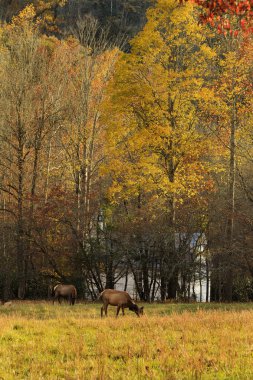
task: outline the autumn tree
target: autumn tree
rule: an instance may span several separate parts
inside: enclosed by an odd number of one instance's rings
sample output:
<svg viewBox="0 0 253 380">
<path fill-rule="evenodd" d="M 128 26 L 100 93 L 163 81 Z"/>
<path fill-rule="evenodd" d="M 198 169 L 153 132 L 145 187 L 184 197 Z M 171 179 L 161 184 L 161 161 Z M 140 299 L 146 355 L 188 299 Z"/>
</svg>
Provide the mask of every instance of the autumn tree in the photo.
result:
<svg viewBox="0 0 253 380">
<path fill-rule="evenodd" d="M 175 243 L 176 227 L 178 223 L 176 215 L 177 207 L 186 200 L 200 193 L 206 189 L 209 169 L 203 159 L 207 154 L 209 144 L 201 126 L 198 112 L 200 103 L 209 101 L 212 94 L 205 84 L 205 79 L 208 75 L 211 63 L 215 54 L 208 45 L 203 34 L 204 27 L 198 25 L 196 12 L 192 4 L 183 5 L 163 0 L 157 2 L 155 7 L 149 9 L 147 15 L 148 21 L 142 32 L 137 35 L 132 43 L 132 53 L 124 56 L 119 65 L 113 87 L 114 94 L 112 98 L 115 104 L 109 103 L 110 112 L 114 108 L 114 114 L 110 113 L 109 135 L 112 146 L 111 168 L 113 175 L 113 184 L 110 190 L 115 198 L 124 201 L 136 197 L 138 208 L 142 208 L 146 201 L 151 202 L 159 198 L 161 212 L 166 216 L 163 221 L 167 228 L 167 234 L 160 258 L 161 298 L 175 298 L 178 284 L 179 265 Z M 129 164 L 123 167 L 123 161 Z"/>
<path fill-rule="evenodd" d="M 17 15 L 20 12 L 25 9 L 25 7 L 31 4 L 34 6 L 34 13 L 33 17 L 35 21 L 39 17 L 43 22 L 43 26 L 47 27 L 47 31 L 56 31 L 56 26 L 58 15 L 57 13 L 60 7 L 64 6 L 66 4 L 66 0 L 36 0 L 32 1 L 22 0 L 9 0 L 7 1 L 3 0 L 3 3 L 1 3 L 0 16 L 3 20 L 10 22 L 13 16 Z"/>
<path fill-rule="evenodd" d="M 73 37 L 68 40 L 65 46 L 66 77 L 68 81 L 68 90 L 62 99 L 66 111 L 64 124 L 59 133 L 62 148 L 64 155 L 59 163 L 61 168 L 65 167 L 63 174 L 66 179 L 66 190 L 72 195 L 71 212 L 66 212 L 62 220 L 68 225 L 73 237 L 76 259 L 78 263 L 76 267 L 80 278 L 86 280 L 91 284 L 95 283 L 97 288 L 101 291 L 103 287 L 101 277 L 101 265 L 99 257 L 103 256 L 107 246 L 101 242 L 98 230 L 100 229 L 98 221 L 101 213 L 101 179 L 98 173 L 99 168 L 104 158 L 104 150 L 103 146 L 105 136 L 104 127 L 101 121 L 101 105 L 103 101 L 106 87 L 112 75 L 119 52 L 118 48 L 108 38 L 108 31 L 100 27 L 99 23 L 92 17 L 88 16 L 82 19 L 78 19 L 76 24 L 72 29 Z M 96 258 L 93 255 L 95 249 Z M 100 235 L 104 233 L 100 230 Z"/>
<path fill-rule="evenodd" d="M 244 170 L 242 163 L 246 161 L 241 158 L 248 155 L 246 146 L 248 145 L 247 138 L 247 132 L 250 127 L 251 75 L 251 67 L 248 56 L 247 43 L 248 38 L 221 37 L 219 48 L 216 50 L 219 51 L 217 63 L 218 75 L 215 84 L 217 98 L 219 98 L 220 108 L 216 120 L 210 128 L 216 133 L 219 140 L 219 145 L 224 152 L 223 161 L 226 177 L 221 177 L 219 181 L 220 185 L 220 196 L 222 200 L 222 205 L 219 202 L 219 213 L 221 206 L 223 209 L 222 215 L 226 219 L 222 220 L 219 216 L 219 226 L 223 225 L 223 242 L 216 236 L 216 243 L 220 240 L 220 246 L 215 249 L 221 253 L 215 256 L 217 272 L 221 272 L 223 286 L 219 286 L 220 290 L 216 290 L 216 297 L 231 301 L 233 296 L 233 279 L 238 271 L 236 267 L 239 268 L 241 259 L 238 256 L 238 238 L 241 233 L 239 220 L 243 217 L 238 214 L 240 208 L 243 207 L 241 196 L 240 181 L 240 173 Z M 221 282 L 217 280 L 216 283 Z"/>
<path fill-rule="evenodd" d="M 50 64 L 50 45 L 54 46 L 54 41 L 43 41 L 39 33 L 40 24 L 34 21 L 35 9 L 31 5 L 13 19 L 11 24 L 3 28 L 1 41 L 2 45 L 2 72 L 4 81 L 1 90 L 1 107 L 2 111 L 1 130 L 1 139 L 3 147 L 1 158 L 1 164 L 3 172 L 1 190 L 7 194 L 10 200 L 8 204 L 9 212 L 14 216 L 16 225 L 16 250 L 18 270 L 18 294 L 21 299 L 25 294 L 27 274 L 30 259 L 29 237 L 31 229 L 35 222 L 34 215 L 35 204 L 38 196 L 37 192 L 42 154 L 42 148 L 50 132 L 55 126 L 54 121 L 59 110 L 59 88 L 54 92 L 56 87 L 52 87 L 52 72 L 55 68 L 54 63 Z"/>
</svg>

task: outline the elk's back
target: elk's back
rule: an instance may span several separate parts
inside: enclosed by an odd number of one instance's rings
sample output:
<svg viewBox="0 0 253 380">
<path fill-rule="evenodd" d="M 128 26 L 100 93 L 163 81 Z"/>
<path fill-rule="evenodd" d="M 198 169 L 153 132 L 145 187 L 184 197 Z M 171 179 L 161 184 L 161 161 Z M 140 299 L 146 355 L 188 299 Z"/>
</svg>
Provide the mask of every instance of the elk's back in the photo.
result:
<svg viewBox="0 0 253 380">
<path fill-rule="evenodd" d="M 101 297 L 102 301 L 108 303 L 113 306 L 123 305 L 127 305 L 132 302 L 130 297 L 128 293 L 127 292 L 119 291 L 109 289 L 105 289 L 101 294 Z"/>
<path fill-rule="evenodd" d="M 64 296 L 68 296 L 72 295 L 72 296 L 76 297 L 76 288 L 72 285 L 60 285 L 55 289 L 55 293 L 60 295 L 64 297 Z"/>
</svg>

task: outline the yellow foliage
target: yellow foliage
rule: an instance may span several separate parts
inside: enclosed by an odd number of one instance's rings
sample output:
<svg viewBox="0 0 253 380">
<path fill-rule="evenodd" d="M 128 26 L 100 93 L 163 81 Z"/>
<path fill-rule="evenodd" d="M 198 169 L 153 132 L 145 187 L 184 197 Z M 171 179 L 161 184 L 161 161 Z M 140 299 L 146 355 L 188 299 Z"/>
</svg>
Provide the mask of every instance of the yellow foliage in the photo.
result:
<svg viewBox="0 0 253 380">
<path fill-rule="evenodd" d="M 113 198 L 120 200 L 135 197 L 141 189 L 150 196 L 157 192 L 166 204 L 168 198 L 173 198 L 179 202 L 204 191 L 205 181 L 209 187 L 211 167 L 206 162 L 206 158 L 211 151 L 211 146 L 204 131 L 204 126 L 201 126 L 200 109 L 202 105 L 212 103 L 213 91 L 205 83 L 205 78 L 208 74 L 213 60 L 216 56 L 206 41 L 203 26 L 198 24 L 195 7 L 190 3 L 180 5 L 172 0 L 158 0 L 155 6 L 147 11 L 147 23 L 144 28 L 132 41 L 132 53 L 124 55 L 118 63 L 115 78 L 109 90 L 111 97 L 105 105 L 107 116 L 104 121 L 108 126 L 109 156 L 111 157 L 107 169 L 113 173 L 113 181 L 109 194 Z"/>
<path fill-rule="evenodd" d="M 36 15 L 35 9 L 33 5 L 31 4 L 24 8 L 18 15 L 13 17 L 12 21 L 12 25 L 15 26 L 22 26 L 24 23 L 33 21 Z"/>
</svg>

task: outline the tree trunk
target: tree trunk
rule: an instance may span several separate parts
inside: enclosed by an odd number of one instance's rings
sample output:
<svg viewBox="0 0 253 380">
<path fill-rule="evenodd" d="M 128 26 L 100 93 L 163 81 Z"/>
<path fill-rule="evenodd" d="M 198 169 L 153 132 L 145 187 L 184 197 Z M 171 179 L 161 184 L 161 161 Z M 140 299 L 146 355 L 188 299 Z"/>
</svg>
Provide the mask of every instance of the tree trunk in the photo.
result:
<svg viewBox="0 0 253 380">
<path fill-rule="evenodd" d="M 167 297 L 170 299 L 175 299 L 178 285 L 178 276 L 176 252 L 175 239 L 175 233 L 176 235 L 175 226 L 175 196 L 172 190 L 172 194 L 170 196 L 168 204 L 168 213 L 169 239 L 168 260 L 170 273 L 168 274 L 169 278 L 167 288 Z M 167 170 L 169 182 L 173 185 L 175 181 L 175 172 L 176 168 L 174 155 L 173 152 L 173 148 L 174 144 L 173 139 L 173 132 L 176 128 L 176 121 L 174 115 L 174 103 L 171 97 L 169 91 L 168 96 L 168 112 L 170 120 L 170 125 L 172 129 L 172 134 L 169 138 L 167 149 L 166 158 Z"/>
<path fill-rule="evenodd" d="M 113 253 L 108 249 L 109 252 L 107 254 L 106 259 L 107 257 L 106 264 L 106 288 L 113 289 L 114 289 L 115 284 L 114 281 L 113 262 Z"/>
<path fill-rule="evenodd" d="M 223 300 L 228 302 L 232 301 L 233 274 L 233 249 L 234 227 L 234 222 L 235 200 L 235 178 L 236 172 L 235 159 L 236 147 L 235 136 L 237 121 L 237 108 L 236 99 L 234 96 L 233 103 L 233 111 L 231 124 L 230 131 L 230 156 L 229 177 L 228 200 L 228 211 L 229 215 L 227 223 L 226 239 L 225 256 L 225 264 L 226 266 L 224 275 L 223 294 Z"/>
<path fill-rule="evenodd" d="M 18 155 L 17 160 L 18 158 L 18 202 L 17 223 L 17 227 L 16 231 L 17 235 L 17 258 L 18 280 L 18 298 L 22 299 L 25 297 L 26 285 L 26 265 L 24 251 L 24 230 L 23 209 L 24 175 L 24 133 L 20 119 L 18 122 L 18 152 L 17 150 Z"/>
<path fill-rule="evenodd" d="M 209 262 L 207 257 L 206 260 L 206 302 L 209 302 Z"/>
<path fill-rule="evenodd" d="M 161 300 L 163 303 L 166 299 L 167 291 L 167 269 L 165 268 L 165 264 L 164 255 L 162 252 L 160 259 L 160 290 Z"/>
</svg>

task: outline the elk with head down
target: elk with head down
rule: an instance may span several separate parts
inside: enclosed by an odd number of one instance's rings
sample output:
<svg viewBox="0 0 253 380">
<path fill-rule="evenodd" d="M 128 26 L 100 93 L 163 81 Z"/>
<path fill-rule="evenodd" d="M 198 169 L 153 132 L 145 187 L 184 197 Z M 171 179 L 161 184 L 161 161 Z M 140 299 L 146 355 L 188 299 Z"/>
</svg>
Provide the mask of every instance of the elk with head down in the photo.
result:
<svg viewBox="0 0 253 380">
<path fill-rule="evenodd" d="M 57 284 L 53 289 L 53 305 L 56 299 L 57 299 L 60 304 L 62 299 L 62 298 L 68 300 L 70 305 L 74 305 L 77 297 L 77 291 L 74 285 L 69 285 Z"/>
<path fill-rule="evenodd" d="M 101 308 L 101 319 L 103 316 L 103 312 L 105 312 L 106 317 L 107 315 L 107 310 L 109 305 L 116 306 L 117 306 L 116 317 L 118 316 L 120 309 L 122 309 L 122 313 L 124 316 L 124 309 L 127 308 L 132 311 L 135 312 L 138 317 L 143 314 L 143 307 L 138 307 L 138 305 L 134 303 L 130 296 L 126 291 L 122 291 L 111 289 L 105 289 L 100 295 L 100 299 L 102 300 L 103 304 Z"/>
</svg>

